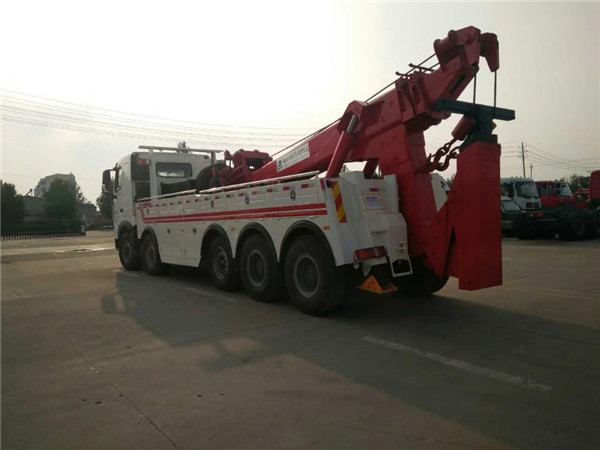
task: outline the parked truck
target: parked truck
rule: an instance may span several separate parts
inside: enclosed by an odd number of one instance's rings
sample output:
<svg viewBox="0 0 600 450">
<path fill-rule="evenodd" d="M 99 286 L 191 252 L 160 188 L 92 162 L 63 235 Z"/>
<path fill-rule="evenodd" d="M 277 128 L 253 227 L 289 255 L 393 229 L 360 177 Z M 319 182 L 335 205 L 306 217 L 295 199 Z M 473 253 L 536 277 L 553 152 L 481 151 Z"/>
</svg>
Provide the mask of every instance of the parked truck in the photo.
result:
<svg viewBox="0 0 600 450">
<path fill-rule="evenodd" d="M 537 181 L 536 185 L 544 210 L 554 211 L 559 222 L 558 234 L 561 238 L 571 240 L 600 237 L 600 170 L 592 172 L 590 176 L 590 189 L 582 189 L 573 194 L 567 182 L 561 181 Z"/>
<path fill-rule="evenodd" d="M 143 146 L 103 173 L 104 190 L 114 197 L 115 244 L 123 267 L 129 270 L 144 268 L 151 276 L 163 273 L 167 264 L 206 267 L 214 284 L 221 290 L 232 290 L 241 284 L 253 299 L 268 303 L 288 295 L 304 313 L 318 315 L 330 313 L 342 307 L 348 287 L 356 286 L 369 291 L 427 295 L 442 289 L 450 276 L 457 277 L 460 289 L 475 290 L 502 284 L 500 209 L 500 151 L 492 120 L 513 120 L 515 111 L 493 106 L 456 101 L 479 70 L 479 58 L 484 57 L 492 73 L 499 69 L 498 43 L 496 35 L 471 27 L 448 33 L 446 38 L 434 42 L 434 53 L 439 63 L 429 67 L 417 64 L 369 101 L 352 101 L 341 118 L 297 143 L 291 150 L 275 158 L 263 152 L 239 150 L 232 154 L 216 150 Z M 449 117 L 453 113 L 463 114 L 449 142 L 432 155 L 426 156 L 424 131 Z M 436 171 L 445 169 L 454 157 L 457 161 L 457 175 L 447 194 Z M 345 163 L 362 162 L 364 166 L 360 171 L 340 171 Z"/>
<path fill-rule="evenodd" d="M 529 213 L 518 216 L 518 222 L 514 222 L 513 230 L 516 236 L 524 239 L 545 238 L 553 238 L 557 235 L 564 240 L 575 240 L 600 237 L 600 171 L 593 171 L 590 177 L 590 190 L 580 190 L 577 194 L 573 194 L 568 184 L 563 181 L 535 181 L 530 178 L 513 177 L 509 178 L 503 178 L 501 182 L 502 195 L 509 197 L 515 201 L 522 209 Z"/>
</svg>

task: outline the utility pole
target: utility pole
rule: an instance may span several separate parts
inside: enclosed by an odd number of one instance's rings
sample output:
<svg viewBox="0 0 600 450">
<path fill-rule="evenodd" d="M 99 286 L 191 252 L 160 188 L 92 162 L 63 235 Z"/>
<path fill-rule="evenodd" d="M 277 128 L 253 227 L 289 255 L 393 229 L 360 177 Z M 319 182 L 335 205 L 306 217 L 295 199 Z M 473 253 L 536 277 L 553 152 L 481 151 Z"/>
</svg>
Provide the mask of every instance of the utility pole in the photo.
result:
<svg viewBox="0 0 600 450">
<path fill-rule="evenodd" d="M 530 178 L 534 178 L 532 176 L 532 171 L 533 165 L 531 162 L 530 167 Z"/>
<path fill-rule="evenodd" d="M 525 160 L 525 156 L 524 145 L 522 141 L 521 147 L 522 153 L 521 158 L 522 156 L 523 173 L 523 177 L 526 177 Z"/>
</svg>

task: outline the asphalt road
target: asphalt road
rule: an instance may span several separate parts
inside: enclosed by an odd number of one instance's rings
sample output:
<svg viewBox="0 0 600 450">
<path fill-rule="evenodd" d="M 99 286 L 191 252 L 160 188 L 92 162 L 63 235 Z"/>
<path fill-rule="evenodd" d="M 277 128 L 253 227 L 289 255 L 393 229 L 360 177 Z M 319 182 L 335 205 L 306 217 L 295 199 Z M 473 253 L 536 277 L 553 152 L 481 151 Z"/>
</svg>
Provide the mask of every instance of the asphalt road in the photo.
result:
<svg viewBox="0 0 600 450">
<path fill-rule="evenodd" d="M 388 449 L 491 448 L 565 449 L 600 448 L 600 241 L 562 242 L 504 240 L 504 286 L 475 292 L 459 291 L 453 280 L 432 299 L 408 299 L 353 293 L 344 312 L 328 319 L 303 316 L 290 303 L 260 304 L 240 293 L 223 294 L 212 287 L 204 274 L 184 269 L 160 278 L 121 270 L 110 232 L 95 232 L 86 237 L 2 242 L 1 336 L 2 340 L 1 424 L 2 449 L 256 449 L 327 448 Z"/>
</svg>

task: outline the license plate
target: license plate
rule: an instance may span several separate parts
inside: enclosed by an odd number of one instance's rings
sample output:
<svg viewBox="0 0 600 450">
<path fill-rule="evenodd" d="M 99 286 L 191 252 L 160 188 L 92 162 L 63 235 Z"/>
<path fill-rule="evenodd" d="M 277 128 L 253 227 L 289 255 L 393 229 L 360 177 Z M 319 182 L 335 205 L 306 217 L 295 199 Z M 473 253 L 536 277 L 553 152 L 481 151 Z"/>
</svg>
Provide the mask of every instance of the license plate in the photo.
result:
<svg viewBox="0 0 600 450">
<path fill-rule="evenodd" d="M 363 205 L 363 209 L 372 210 L 379 210 L 383 209 L 382 202 L 380 194 L 362 194 Z"/>
</svg>

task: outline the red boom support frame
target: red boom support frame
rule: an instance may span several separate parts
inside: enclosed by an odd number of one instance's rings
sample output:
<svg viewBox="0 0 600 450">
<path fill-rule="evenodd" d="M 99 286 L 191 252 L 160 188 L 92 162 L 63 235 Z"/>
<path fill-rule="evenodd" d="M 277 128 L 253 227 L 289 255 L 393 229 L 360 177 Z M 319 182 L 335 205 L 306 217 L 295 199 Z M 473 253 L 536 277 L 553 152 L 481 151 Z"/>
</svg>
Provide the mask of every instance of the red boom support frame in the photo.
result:
<svg viewBox="0 0 600 450">
<path fill-rule="evenodd" d="M 471 290 L 498 285 L 502 282 L 500 213 L 500 145 L 488 142 L 476 142 L 463 149 L 457 158 L 457 174 L 447 202 L 441 210 L 437 211 L 426 157 L 424 131 L 449 117 L 450 113 L 436 110 L 435 104 L 438 99 L 457 99 L 477 73 L 480 56 L 485 58 L 491 71 L 495 72 L 499 67 L 497 35 L 482 32 L 473 26 L 457 31 L 451 31 L 445 39 L 436 41 L 434 47 L 440 66 L 437 70 L 419 69 L 398 79 L 394 89 L 367 103 L 357 101 L 350 103 L 340 121 L 307 140 L 310 157 L 284 170 L 278 171 L 276 161 L 265 160 L 263 166 L 254 170 L 240 170 L 239 163 L 234 165 L 233 171 L 244 175 L 235 179 L 229 178 L 230 183 L 258 181 L 274 177 L 318 170 L 327 172 L 328 177 L 336 177 L 344 163 L 366 161 L 365 176 L 371 176 L 378 164 L 383 175 L 395 174 L 398 181 L 400 207 L 408 226 L 408 242 L 411 258 L 419 259 L 439 276 L 448 275 L 459 277 L 459 288 Z M 240 151 L 238 157 L 247 154 L 250 158 L 250 152 Z"/>
</svg>

